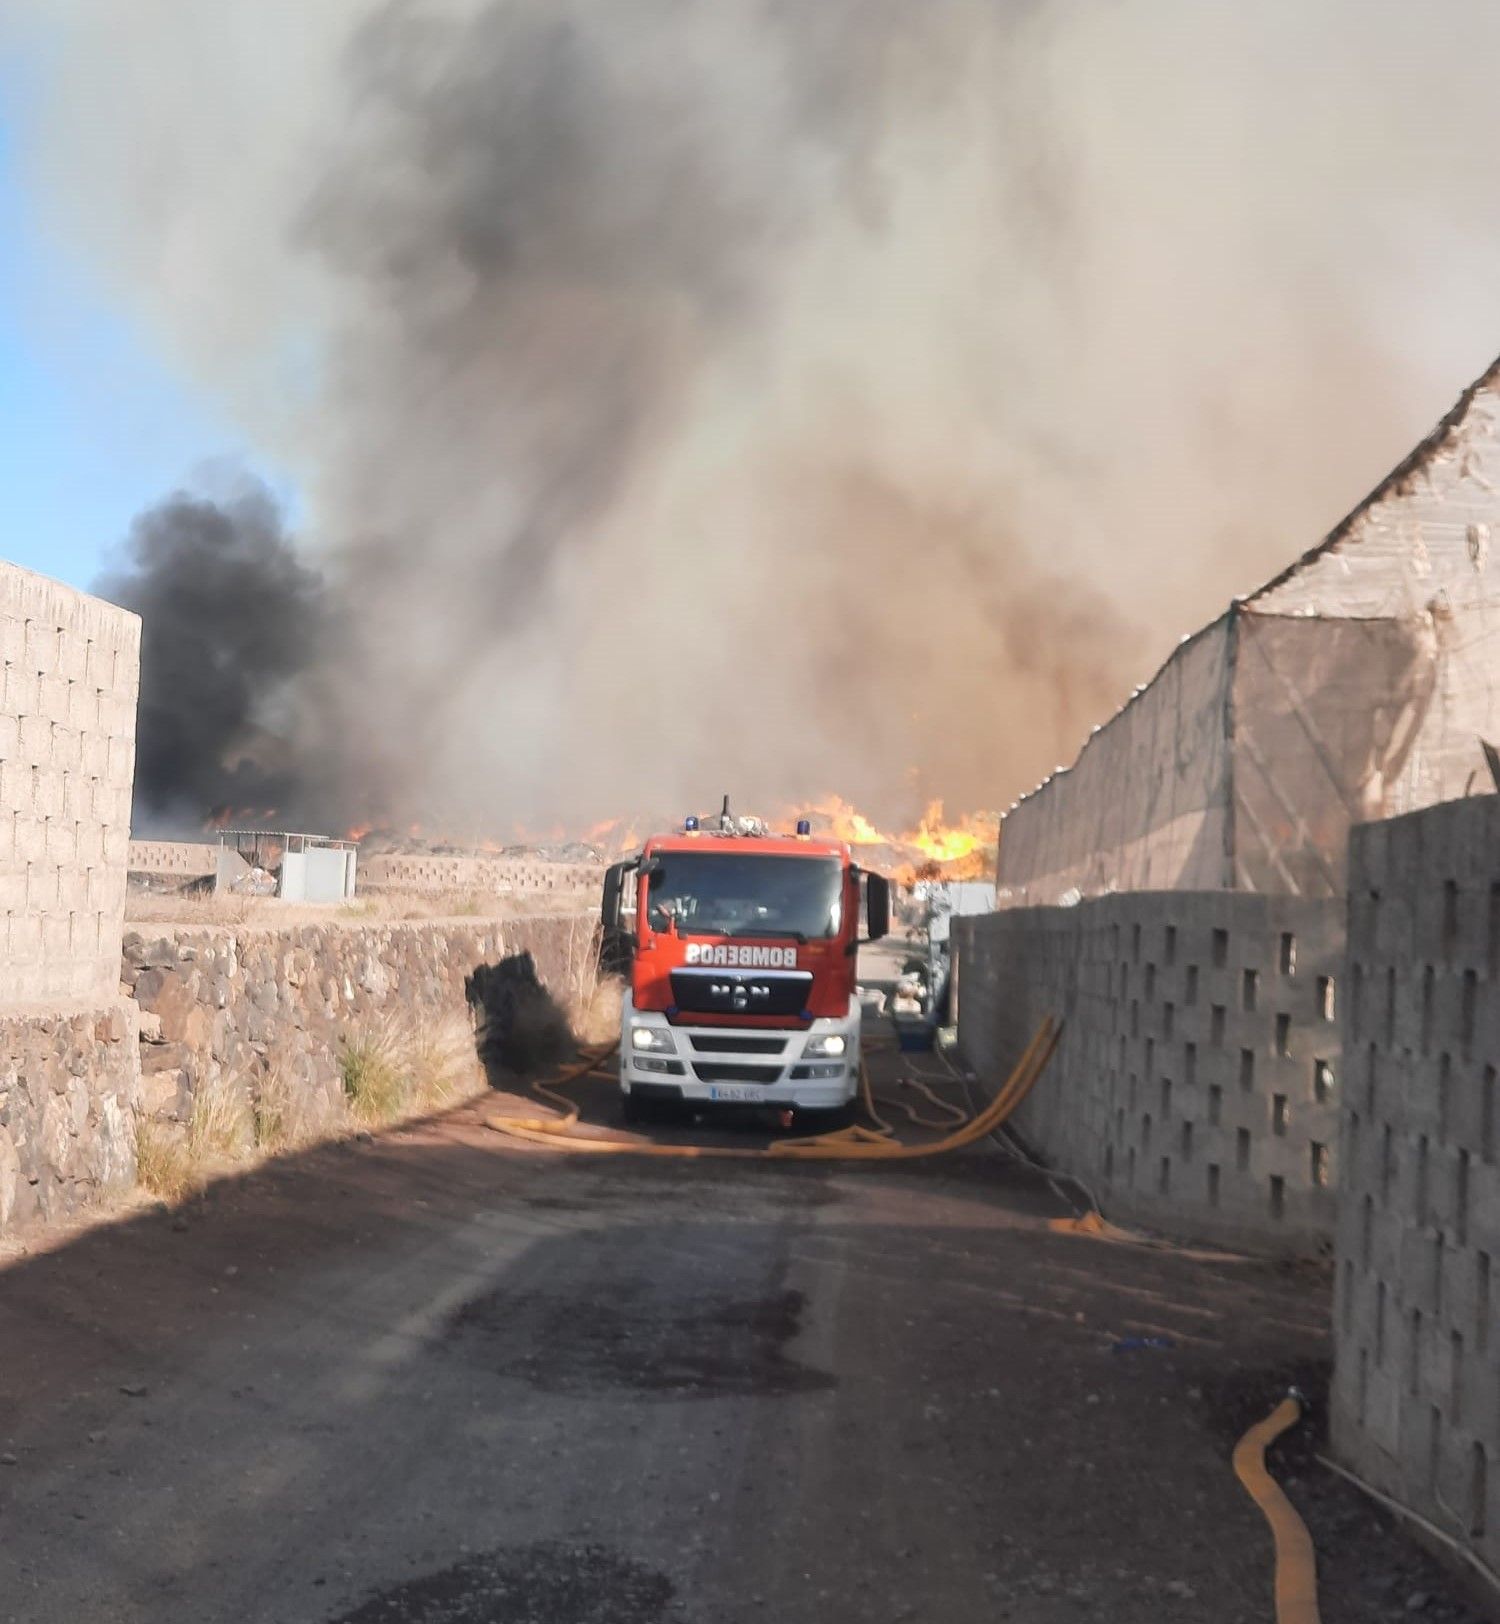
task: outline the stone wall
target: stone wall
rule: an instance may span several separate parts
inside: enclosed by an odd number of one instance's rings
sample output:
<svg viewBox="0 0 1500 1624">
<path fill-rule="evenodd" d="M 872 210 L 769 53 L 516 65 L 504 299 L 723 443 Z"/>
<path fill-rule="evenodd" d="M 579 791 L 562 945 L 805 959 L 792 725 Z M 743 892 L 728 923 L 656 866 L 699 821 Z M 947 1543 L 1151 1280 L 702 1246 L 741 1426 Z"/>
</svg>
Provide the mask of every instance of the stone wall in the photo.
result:
<svg viewBox="0 0 1500 1624">
<path fill-rule="evenodd" d="M 139 665 L 139 618 L 38 575 L 0 561 L 0 1008 L 109 999 L 115 994 L 125 887 Z"/>
<path fill-rule="evenodd" d="M 94 1011 L 0 1016 L 0 1233 L 37 1219 L 56 1220 L 107 1196 L 127 1191 L 135 1181 L 134 1113 L 139 1091 L 135 1005 L 116 999 Z"/>
<path fill-rule="evenodd" d="M 1060 1050 L 1015 1122 L 1019 1131 L 1051 1164 L 1088 1182 L 1107 1213 L 1160 1229 L 1264 1250 L 1310 1252 L 1326 1248 L 1333 1229 L 1339 1047 L 1336 1013 L 1343 929 L 1338 903 L 1220 892 L 1130 893 L 1063 908 L 1018 909 L 954 921 L 959 1031 L 962 1054 L 991 1090 L 1008 1074 L 1043 1017 L 1051 1013 L 1065 1022 Z"/>
<path fill-rule="evenodd" d="M 1485 795 L 1355 829 L 1350 847 L 1349 994 L 1343 1014 L 1347 1075 L 1343 1109 L 1343 1188 L 1337 1233 L 1333 1434 L 1336 1450 L 1360 1475 L 1474 1549 L 1493 1568 L 1500 1568 L 1500 1513 L 1494 1476 L 1500 1457 L 1500 1383 L 1497 1379 L 1496 1268 L 1500 1255 L 1500 1131 L 1497 1070 L 1500 1065 L 1500 797 Z"/>
<path fill-rule="evenodd" d="M 153 1117 L 187 1123 L 203 1090 L 228 1085 L 254 1107 L 271 1078 L 309 1135 L 333 1129 L 343 1121 L 340 1041 L 372 1033 L 389 1019 L 434 1024 L 466 1014 L 464 979 L 478 965 L 521 950 L 531 951 L 543 979 L 561 998 L 589 956 L 594 937 L 591 915 L 496 921 L 381 923 L 334 922 L 294 927 L 141 927 L 125 937 L 123 976 L 142 1012 L 143 1107 Z"/>
</svg>

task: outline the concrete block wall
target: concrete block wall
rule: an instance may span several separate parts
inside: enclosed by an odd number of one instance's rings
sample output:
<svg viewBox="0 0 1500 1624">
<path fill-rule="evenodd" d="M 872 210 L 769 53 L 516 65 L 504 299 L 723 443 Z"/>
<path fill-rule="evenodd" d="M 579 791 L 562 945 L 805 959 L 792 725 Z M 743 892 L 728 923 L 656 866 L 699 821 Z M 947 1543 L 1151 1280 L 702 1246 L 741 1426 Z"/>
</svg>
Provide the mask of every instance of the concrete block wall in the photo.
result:
<svg viewBox="0 0 1500 1624">
<path fill-rule="evenodd" d="M 475 890 L 503 894 L 519 893 L 598 894 L 603 879 L 603 867 L 581 863 L 559 863 L 508 857 L 469 857 L 433 854 L 384 854 L 360 860 L 361 890 L 385 889 L 421 891 Z"/>
<path fill-rule="evenodd" d="M 219 846 L 217 842 L 187 841 L 130 840 L 128 847 L 128 868 L 130 873 L 193 878 L 210 876 L 215 873 Z"/>
<path fill-rule="evenodd" d="M 107 999 L 116 993 L 126 874 L 139 668 L 139 621 L 135 615 L 0 561 L 0 1010 Z"/>
<path fill-rule="evenodd" d="M 406 890 L 432 893 L 469 890 L 500 894 L 595 895 L 602 885 L 602 868 L 587 864 L 557 863 L 521 858 L 469 857 L 440 854 L 382 854 L 360 860 L 359 890 Z M 215 842 L 134 840 L 129 843 L 128 867 L 131 873 L 188 878 L 214 874 L 219 845 Z"/>
<path fill-rule="evenodd" d="M 1051 1164 L 1088 1182 L 1107 1214 L 1165 1231 L 1269 1251 L 1310 1253 L 1328 1249 L 1334 1225 L 1342 944 L 1342 905 L 1333 902 L 1218 892 L 1127 893 L 1062 908 L 1017 909 L 955 922 L 959 1039 L 963 1055 L 991 1092 L 1004 1080 L 1045 1014 L 1065 1022 L 1060 1050 L 1014 1125 Z"/>
<path fill-rule="evenodd" d="M 1500 797 L 1486 794 L 1354 829 L 1350 847 L 1348 918 L 1349 994 L 1344 1006 L 1343 1185 L 1337 1230 L 1333 1434 L 1336 1451 L 1357 1473 L 1471 1547 L 1493 1568 L 1500 1568 L 1500 1339 L 1495 1307 L 1500 1281 Z"/>
</svg>

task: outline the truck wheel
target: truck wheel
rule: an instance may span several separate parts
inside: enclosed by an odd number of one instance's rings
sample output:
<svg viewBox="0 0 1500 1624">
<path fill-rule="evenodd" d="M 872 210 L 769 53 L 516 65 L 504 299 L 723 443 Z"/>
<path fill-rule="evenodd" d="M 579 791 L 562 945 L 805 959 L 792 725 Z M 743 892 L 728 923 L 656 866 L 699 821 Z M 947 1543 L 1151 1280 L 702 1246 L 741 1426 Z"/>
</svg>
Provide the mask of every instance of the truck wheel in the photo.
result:
<svg viewBox="0 0 1500 1624">
<path fill-rule="evenodd" d="M 623 1117 L 627 1125 L 641 1125 L 649 1123 L 654 1120 L 655 1114 L 652 1102 L 644 1099 L 630 1091 L 623 1096 Z"/>
</svg>

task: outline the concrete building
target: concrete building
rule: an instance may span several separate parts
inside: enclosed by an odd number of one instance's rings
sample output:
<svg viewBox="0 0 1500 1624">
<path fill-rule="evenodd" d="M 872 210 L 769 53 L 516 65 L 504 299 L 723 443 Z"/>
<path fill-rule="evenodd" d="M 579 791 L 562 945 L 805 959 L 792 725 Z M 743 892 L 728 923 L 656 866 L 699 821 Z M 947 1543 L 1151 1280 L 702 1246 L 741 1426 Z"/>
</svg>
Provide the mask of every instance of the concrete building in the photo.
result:
<svg viewBox="0 0 1500 1624">
<path fill-rule="evenodd" d="M 1003 820 L 999 865 L 999 906 L 1046 904 L 1115 891 L 1230 890 L 1317 897 L 1342 895 L 1348 828 L 1491 788 L 1479 741 L 1500 734 L 1500 444 L 1500 365 L 1497 361 L 1416 449 L 1312 551 L 1181 645 L 1153 679 L 1087 741 L 1076 762 L 1023 799 Z"/>
</svg>

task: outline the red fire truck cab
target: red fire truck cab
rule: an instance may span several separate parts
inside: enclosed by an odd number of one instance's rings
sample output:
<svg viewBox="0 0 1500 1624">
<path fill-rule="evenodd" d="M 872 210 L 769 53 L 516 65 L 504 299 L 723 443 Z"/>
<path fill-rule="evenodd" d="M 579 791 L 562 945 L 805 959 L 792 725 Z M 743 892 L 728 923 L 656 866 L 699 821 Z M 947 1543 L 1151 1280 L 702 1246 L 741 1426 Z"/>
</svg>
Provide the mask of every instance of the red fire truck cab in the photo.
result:
<svg viewBox="0 0 1500 1624">
<path fill-rule="evenodd" d="M 794 836 L 773 835 L 730 818 L 726 811 L 716 828 L 702 828 L 690 817 L 682 833 L 650 838 L 638 856 L 612 866 L 606 874 L 603 909 L 606 956 L 630 974 L 621 1025 L 620 1078 L 627 1118 L 638 1119 L 660 1104 L 750 1103 L 804 1112 L 847 1110 L 859 1086 L 861 1008 L 856 982 L 861 916 L 870 941 L 885 935 L 889 922 L 889 882 L 857 867 L 846 843 L 812 838 L 803 822 Z"/>
</svg>

